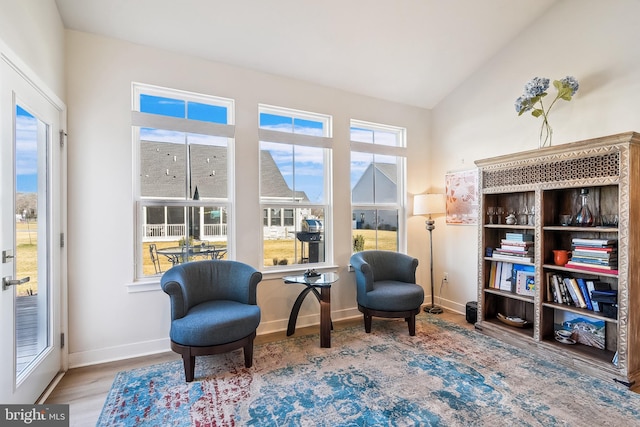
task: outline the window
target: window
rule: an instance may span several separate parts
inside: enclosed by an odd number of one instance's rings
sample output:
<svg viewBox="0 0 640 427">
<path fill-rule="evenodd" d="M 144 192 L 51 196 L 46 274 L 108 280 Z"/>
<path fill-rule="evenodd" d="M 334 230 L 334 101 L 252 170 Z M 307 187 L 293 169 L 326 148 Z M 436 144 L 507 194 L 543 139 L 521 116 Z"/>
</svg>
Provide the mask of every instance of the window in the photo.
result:
<svg viewBox="0 0 640 427">
<path fill-rule="evenodd" d="M 351 120 L 350 134 L 351 146 L 352 232 L 354 252 L 371 249 L 398 251 L 403 250 L 405 245 L 404 232 L 404 211 L 406 144 L 405 129 L 396 127 Z"/>
<path fill-rule="evenodd" d="M 270 267 L 308 263 L 321 264 L 331 260 L 330 241 L 330 181 L 331 116 L 271 106 L 259 105 L 260 163 L 260 199 L 263 212 L 263 267 Z"/>
<path fill-rule="evenodd" d="M 141 278 L 160 274 L 174 264 L 193 259 L 209 257 L 226 257 L 233 240 L 229 238 L 232 203 L 229 197 L 232 180 L 232 157 L 234 125 L 234 105 L 233 100 L 134 83 L 132 117 L 137 177 L 136 277 Z"/>
</svg>

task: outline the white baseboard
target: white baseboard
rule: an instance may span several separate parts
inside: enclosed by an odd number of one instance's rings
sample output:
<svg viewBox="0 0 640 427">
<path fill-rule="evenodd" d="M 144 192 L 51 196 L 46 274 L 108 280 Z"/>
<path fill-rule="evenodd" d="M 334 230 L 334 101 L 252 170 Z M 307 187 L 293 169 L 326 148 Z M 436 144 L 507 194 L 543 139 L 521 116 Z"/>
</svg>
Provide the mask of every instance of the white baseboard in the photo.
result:
<svg viewBox="0 0 640 427">
<path fill-rule="evenodd" d="M 89 351 L 72 353 L 69 354 L 69 368 L 75 368 L 122 360 L 132 358 L 151 355 L 170 351 L 170 341 L 168 337 L 161 339 L 141 342 L 124 345 L 98 349 Z M 288 318 L 265 322 L 261 322 L 257 331 L 258 336 L 277 332 L 286 331 L 288 324 Z M 333 311 L 332 316 L 333 321 L 345 320 L 357 317 L 362 315 L 356 308 L 343 310 Z M 319 325 L 319 314 L 313 315 L 299 316 L 296 325 L 297 328 Z"/>
<path fill-rule="evenodd" d="M 118 346 L 97 349 L 89 351 L 72 353 L 69 354 L 69 368 L 75 368 L 122 360 L 137 357 L 155 354 L 170 351 L 170 341 L 168 337 L 161 339 L 141 342 Z"/>
<path fill-rule="evenodd" d="M 69 353 L 69 368 L 76 368 L 155 354 L 170 351 L 170 339 L 166 338 L 98 349 L 84 352 Z M 258 336 L 287 330 L 288 324 L 288 318 L 271 321 L 261 322 L 257 330 Z M 363 316 L 355 307 L 343 310 L 332 311 L 332 321 L 348 320 Z M 319 313 L 310 315 L 299 316 L 296 323 L 296 328 L 319 325 Z M 444 299 L 441 302 L 438 298 L 435 304 L 460 314 L 465 314 L 466 307 L 458 303 Z"/>
</svg>

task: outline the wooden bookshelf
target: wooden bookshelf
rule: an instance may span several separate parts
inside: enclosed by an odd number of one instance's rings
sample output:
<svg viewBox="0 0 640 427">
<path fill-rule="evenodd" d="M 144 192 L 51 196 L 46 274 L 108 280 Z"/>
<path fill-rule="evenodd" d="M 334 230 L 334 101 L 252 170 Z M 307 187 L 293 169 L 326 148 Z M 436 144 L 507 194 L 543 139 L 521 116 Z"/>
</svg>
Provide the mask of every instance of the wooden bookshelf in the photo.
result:
<svg viewBox="0 0 640 427">
<path fill-rule="evenodd" d="M 480 212 L 478 274 L 478 317 L 476 328 L 484 333 L 525 348 L 545 359 L 550 359 L 582 372 L 632 387 L 640 382 L 640 265 L 640 134 L 631 132 L 475 161 L 478 167 L 480 188 Z M 495 288 L 490 282 L 491 264 L 497 260 L 487 255 L 487 248 L 498 249 L 507 233 L 533 234 L 532 263 L 520 263 L 534 266 L 535 294 L 530 296 Z M 572 278 L 596 281 L 617 290 L 617 318 L 607 317 L 605 313 L 556 302 L 548 291 L 547 280 L 552 274 Z M 614 239 L 617 243 L 617 271 L 591 271 L 554 264 L 553 249 L 571 250 L 575 238 L 588 239 Z M 560 215 L 574 215 L 580 205 L 580 189 L 588 189 L 588 203 L 594 218 L 593 226 L 560 225 Z M 557 342 L 555 332 L 559 326 L 568 324 L 575 328 L 576 344 Z M 496 318 L 500 314 L 523 318 L 532 324 L 530 328 L 518 328 L 507 325 Z M 488 216 L 489 207 L 501 207 L 504 213 L 500 219 Z M 582 330 L 597 334 L 598 339 L 584 344 Z M 514 224 L 505 224 L 505 215 L 514 212 L 518 222 Z M 610 218 L 617 214 L 617 222 L 612 224 Z M 617 353 L 617 364 L 612 361 Z"/>
</svg>

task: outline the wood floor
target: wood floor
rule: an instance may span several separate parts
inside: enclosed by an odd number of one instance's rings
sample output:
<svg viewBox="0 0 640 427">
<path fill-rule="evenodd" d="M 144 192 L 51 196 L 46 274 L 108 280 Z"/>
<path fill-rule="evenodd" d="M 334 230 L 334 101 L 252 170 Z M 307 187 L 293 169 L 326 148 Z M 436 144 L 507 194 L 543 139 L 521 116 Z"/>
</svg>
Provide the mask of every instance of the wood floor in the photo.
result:
<svg viewBox="0 0 640 427">
<path fill-rule="evenodd" d="M 62 403 L 70 405 L 70 426 L 95 426 L 115 376 L 118 372 L 180 359 L 179 355 L 170 351 L 165 353 L 103 364 L 71 369 L 66 373 L 45 401 L 51 404 Z M 439 317 L 472 329 L 473 325 L 467 323 L 463 315 L 446 311 Z M 257 336 L 255 343 L 258 344 L 286 339 L 286 331 Z M 355 325 L 363 325 L 362 317 L 356 319 L 334 322 L 334 331 Z M 296 335 L 319 333 L 319 326 L 296 329 Z M 374 317 L 374 328 L 376 320 Z M 384 321 L 382 318 L 377 321 Z"/>
</svg>

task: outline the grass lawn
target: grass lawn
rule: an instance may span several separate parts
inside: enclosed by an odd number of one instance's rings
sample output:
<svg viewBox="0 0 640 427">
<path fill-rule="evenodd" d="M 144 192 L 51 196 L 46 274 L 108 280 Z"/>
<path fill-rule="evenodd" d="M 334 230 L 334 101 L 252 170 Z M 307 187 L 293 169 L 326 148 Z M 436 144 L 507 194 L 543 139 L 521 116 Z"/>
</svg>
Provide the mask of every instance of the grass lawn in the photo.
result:
<svg viewBox="0 0 640 427">
<path fill-rule="evenodd" d="M 16 222 L 16 250 L 15 259 L 17 263 L 16 268 L 16 278 L 30 277 L 30 282 L 18 286 L 16 290 L 17 295 L 28 295 L 31 293 L 36 294 L 38 289 L 37 259 L 37 223 L 32 221 L 27 222 Z"/>
</svg>

